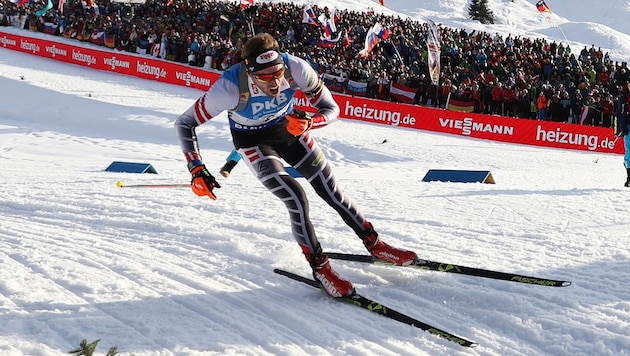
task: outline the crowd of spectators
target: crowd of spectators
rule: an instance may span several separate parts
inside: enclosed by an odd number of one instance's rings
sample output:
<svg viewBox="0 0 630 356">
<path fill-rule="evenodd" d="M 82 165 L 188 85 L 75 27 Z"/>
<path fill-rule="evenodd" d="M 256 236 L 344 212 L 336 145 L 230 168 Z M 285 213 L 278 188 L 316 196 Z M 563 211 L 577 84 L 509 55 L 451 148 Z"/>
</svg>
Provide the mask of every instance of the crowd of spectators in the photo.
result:
<svg viewBox="0 0 630 356">
<path fill-rule="evenodd" d="M 333 46 L 321 46 L 321 28 L 303 22 L 303 6 L 290 3 L 261 3 L 242 10 L 237 1 L 148 0 L 145 4 L 134 5 L 98 0 L 90 7 L 86 1 L 66 0 L 62 13 L 56 5 L 43 16 L 36 16 L 37 4 L 18 6 L 6 1 L 0 9 L 0 25 L 21 27 L 36 31 L 47 32 L 46 22 L 56 25 L 55 34 L 90 42 L 94 34 L 101 34 L 106 38 L 101 44 L 123 51 L 150 53 L 151 48 L 160 48 L 153 55 L 169 60 L 221 71 L 240 60 L 240 46 L 253 33 L 268 32 L 277 38 L 283 50 L 304 58 L 321 74 L 328 74 L 340 79 L 333 90 L 344 91 L 348 80 L 367 83 L 366 97 L 390 100 L 389 89 L 393 81 L 415 91 L 414 104 L 445 108 L 449 97 L 474 99 L 474 112 L 506 116 L 611 127 L 614 120 L 616 102 L 621 95 L 627 95 L 629 74 L 626 62 L 613 61 L 595 45 L 586 46 L 575 53 L 565 44 L 542 39 L 450 28 L 439 26 L 441 49 L 441 74 L 438 88 L 429 80 L 426 38 L 428 25 L 411 19 L 368 12 L 338 9 L 334 13 L 336 26 L 350 41 L 341 40 Z M 365 35 L 376 21 L 392 33 L 387 40 L 382 40 L 364 59 L 357 55 L 364 47 Z M 317 15 L 323 13 L 330 17 L 332 9 L 311 6 Z"/>
</svg>

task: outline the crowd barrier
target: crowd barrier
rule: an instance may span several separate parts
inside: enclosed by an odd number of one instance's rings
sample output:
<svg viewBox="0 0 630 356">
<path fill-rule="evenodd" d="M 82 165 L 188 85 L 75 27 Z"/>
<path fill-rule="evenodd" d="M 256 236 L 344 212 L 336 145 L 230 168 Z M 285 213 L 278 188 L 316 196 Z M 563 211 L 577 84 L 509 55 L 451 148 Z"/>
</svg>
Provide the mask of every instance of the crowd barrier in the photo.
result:
<svg viewBox="0 0 630 356">
<path fill-rule="evenodd" d="M 340 106 L 342 118 L 413 129 L 423 130 L 481 139 L 529 145 L 606 153 L 624 154 L 623 140 L 615 140 L 613 129 L 591 126 L 513 118 L 453 111 L 406 104 L 395 103 L 342 94 L 332 93 Z M 138 54 L 116 51 L 82 42 L 3 26 L 0 30 L 0 48 L 18 51 L 47 58 L 101 70 L 205 90 L 220 76 L 220 72 L 209 70 Z M 295 97 L 295 106 L 304 110 L 309 110 L 309 105 L 303 94 Z"/>
</svg>

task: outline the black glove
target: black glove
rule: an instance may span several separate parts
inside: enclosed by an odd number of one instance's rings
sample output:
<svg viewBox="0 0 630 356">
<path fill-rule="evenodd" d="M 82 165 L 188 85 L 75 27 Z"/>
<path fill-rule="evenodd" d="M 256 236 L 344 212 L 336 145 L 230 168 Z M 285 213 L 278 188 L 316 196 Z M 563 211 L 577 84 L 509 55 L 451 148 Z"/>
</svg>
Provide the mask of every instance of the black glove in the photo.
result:
<svg viewBox="0 0 630 356">
<path fill-rule="evenodd" d="M 221 187 L 213 175 L 209 172 L 204 164 L 202 164 L 192 168 L 190 171 L 192 175 L 191 186 L 194 193 L 199 196 L 208 196 L 210 199 L 215 200 L 217 199 L 213 192 L 213 188 L 221 188 Z"/>
</svg>

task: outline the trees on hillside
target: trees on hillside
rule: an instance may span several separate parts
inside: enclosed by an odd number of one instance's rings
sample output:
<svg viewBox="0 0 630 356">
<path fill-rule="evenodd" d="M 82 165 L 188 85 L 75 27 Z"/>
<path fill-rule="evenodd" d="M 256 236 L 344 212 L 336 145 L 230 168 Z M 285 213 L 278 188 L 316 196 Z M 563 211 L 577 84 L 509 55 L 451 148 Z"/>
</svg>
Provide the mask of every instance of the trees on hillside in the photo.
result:
<svg viewBox="0 0 630 356">
<path fill-rule="evenodd" d="M 492 12 L 488 7 L 488 3 L 487 0 L 471 0 L 471 2 L 468 11 L 469 15 L 471 19 L 479 21 L 483 24 L 494 24 L 494 16 Z"/>
</svg>

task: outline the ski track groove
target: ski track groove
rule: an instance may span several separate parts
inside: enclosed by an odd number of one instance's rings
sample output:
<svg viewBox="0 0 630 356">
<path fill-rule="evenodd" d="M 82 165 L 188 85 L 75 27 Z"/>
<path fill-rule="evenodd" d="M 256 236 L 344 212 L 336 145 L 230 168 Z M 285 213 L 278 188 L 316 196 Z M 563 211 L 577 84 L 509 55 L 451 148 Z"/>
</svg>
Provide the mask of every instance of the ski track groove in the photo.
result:
<svg viewBox="0 0 630 356">
<path fill-rule="evenodd" d="M 157 272 L 159 276 L 186 286 L 195 291 L 204 291 L 203 302 L 196 299 L 179 296 L 170 299 L 168 304 L 185 308 L 204 320 L 204 324 L 210 324 L 209 329 L 216 327 L 235 335 L 234 344 L 263 344 L 265 339 L 248 340 L 238 337 L 239 324 L 237 320 L 248 319 L 262 330 L 266 328 L 269 318 L 276 318 L 276 313 L 269 311 L 262 305 L 258 308 L 252 308 L 252 304 L 240 301 L 239 297 L 231 297 L 229 292 L 217 295 L 216 290 L 212 290 L 198 273 L 203 272 L 202 263 L 194 264 L 189 260 L 171 261 L 173 255 L 151 248 L 140 249 L 127 247 L 138 243 L 118 240 L 100 232 L 86 231 L 81 240 L 77 241 L 76 235 L 66 237 L 64 232 L 67 227 L 79 232 L 86 229 L 80 222 L 70 220 L 63 224 L 51 225 L 49 218 L 38 216 L 31 224 L 20 229 L 15 228 L 18 224 L 10 224 L 9 235 L 21 237 L 19 241 L 6 241 L 8 246 L 17 250 L 30 245 L 37 249 L 30 253 L 49 253 L 54 250 L 55 256 L 47 255 L 50 260 L 58 259 L 60 265 L 69 261 L 82 267 L 92 268 L 108 275 L 108 279 L 117 280 L 124 279 L 126 283 L 135 283 L 138 279 L 131 267 L 119 264 L 112 265 L 112 260 L 133 261 L 146 253 L 157 259 L 166 258 L 172 269 L 154 268 L 151 272 Z M 127 311 L 120 311 L 115 307 L 110 307 L 110 303 L 104 303 L 87 300 L 82 296 L 86 291 L 44 268 L 27 259 L 15 260 L 31 270 L 36 274 L 53 281 L 62 292 L 70 293 L 84 305 L 94 308 L 116 321 L 117 327 L 126 327 L 145 338 L 150 339 L 151 335 L 133 318 L 126 315 Z M 323 352 L 318 346 L 318 337 L 306 341 L 299 333 L 291 331 L 293 327 L 278 323 L 274 326 L 275 338 L 288 339 L 293 345 L 291 353 L 298 347 L 304 352 Z M 237 281 L 233 275 L 229 278 L 213 275 L 212 281 L 223 286 L 245 287 L 248 281 Z M 162 289 L 153 288 L 157 281 L 146 274 L 141 278 L 147 282 L 134 288 L 152 290 L 157 295 L 164 293 Z M 326 338 L 331 339 L 344 332 L 344 327 L 336 326 L 326 333 Z M 400 354 L 402 350 L 392 344 L 393 352 L 374 344 L 379 353 Z M 176 245 L 183 249 L 201 250 L 194 246 L 170 240 L 170 246 Z M 28 233 L 34 229 L 48 232 L 41 239 L 33 238 Z M 313 316 L 310 312 L 298 318 L 293 317 L 292 324 L 299 324 Z M 223 312 L 215 315 L 206 305 L 220 304 Z M 61 336 L 67 336 L 62 326 L 51 326 Z M 318 302 L 312 302 L 314 314 L 322 312 Z M 136 251 L 136 255 L 121 255 L 120 251 Z M 260 354 L 264 350 L 254 349 L 250 354 Z M 288 345 L 284 345 L 276 351 L 280 352 Z M 334 321 L 336 317 L 330 316 L 330 323 Z M 313 330 L 313 335 L 317 335 L 317 331 Z M 315 295 L 321 292 L 314 290 Z M 183 288 L 178 284 L 177 289 Z M 284 294 L 282 290 L 277 294 Z M 354 335 L 360 339 L 361 335 Z M 151 250 L 148 254 L 145 249 Z M 293 298 L 287 298 L 287 302 Z"/>
<path fill-rule="evenodd" d="M 39 216 L 27 227 L 16 229 L 21 224 L 13 224 L 9 235 L 20 236 L 19 242 L 8 242 L 11 248 L 18 249 L 31 245 L 40 253 L 56 253 L 49 259 L 57 259 L 60 264 L 71 261 L 79 266 L 96 269 L 113 280 L 125 279 L 125 283 L 135 284 L 138 279 L 132 267 L 143 268 L 136 263 L 126 264 L 148 254 L 155 259 L 164 259 L 172 269 L 155 268 L 150 272 L 157 273 L 162 278 L 187 286 L 193 291 L 206 293 L 200 298 L 171 297 L 167 303 L 174 307 L 185 308 L 204 320 L 203 324 L 210 322 L 209 328 L 218 327 L 235 335 L 234 344 L 264 344 L 264 339 L 248 340 L 238 337 L 240 326 L 237 320 L 248 319 L 263 331 L 270 318 L 277 318 L 276 313 L 263 305 L 256 306 L 228 293 L 217 294 L 198 273 L 203 273 L 205 261 L 196 263 L 178 258 L 173 261 L 173 255 L 150 247 L 139 248 L 138 242 L 119 240 L 104 232 L 89 231 L 79 222 L 70 220 L 54 226 L 49 218 Z M 312 310 L 307 309 L 296 317 L 294 312 L 284 315 L 293 314 L 288 326 L 280 322 L 274 325 L 274 339 L 287 340 L 296 347 L 305 352 L 323 352 L 318 348 L 319 337 L 305 341 L 300 334 L 291 331 L 294 326 L 303 327 L 304 321 L 317 315 L 334 325 L 324 335 L 324 339 L 335 339 L 337 335 L 346 333 L 343 322 L 339 325 L 334 313 L 328 314 L 320 305 L 320 301 L 311 300 Z M 59 289 L 72 294 L 84 304 L 93 307 L 116 321 L 116 325 L 130 327 L 134 332 L 146 338 L 152 337 L 135 319 L 127 316 L 128 311 L 119 310 L 110 303 L 90 301 L 81 296 L 87 291 L 39 266 L 35 262 L 23 259 L 20 263 L 56 283 Z M 246 289 L 247 281 L 238 280 L 235 276 L 212 275 L 213 283 L 236 288 Z M 153 287 L 158 281 L 146 272 L 142 279 L 147 283 L 133 287 L 143 289 L 152 299 L 164 291 Z M 405 354 L 404 348 L 390 344 L 388 349 L 373 343 L 374 351 L 383 354 Z M 368 323 L 391 324 L 396 323 L 368 313 L 360 316 Z M 169 245 L 184 249 L 204 251 L 192 245 L 170 240 Z M 328 308 L 347 308 L 352 306 L 339 305 L 322 295 Z M 75 234 L 66 237 L 64 232 L 67 227 L 75 231 L 85 231 L 79 241 Z M 28 233 L 34 229 L 48 232 L 41 239 L 33 238 Z M 223 312 L 215 315 L 208 305 L 220 304 Z M 346 335 L 345 339 L 363 339 L 364 335 Z M 278 304 L 294 303 L 293 298 L 285 297 L 285 301 L 280 300 Z M 433 338 L 419 330 L 413 330 L 414 335 L 419 333 L 424 338 Z M 285 288 L 279 288 L 275 295 L 286 295 Z M 121 255 L 120 251 L 136 251 L 134 255 Z M 308 293 L 316 296 L 322 292 L 314 289 Z M 328 345 L 342 350 L 346 345 Z M 65 336 L 61 327 L 57 327 L 56 332 Z M 321 330 L 313 330 L 313 335 L 321 334 Z M 252 350 L 252 354 L 260 353 L 259 349 Z M 284 345 L 276 351 L 280 352 L 288 345 Z M 306 291 L 313 288 L 305 285 Z M 166 282 L 158 283 L 167 287 Z M 117 265 L 111 264 L 118 259 Z M 303 310 L 299 305 L 295 309 Z M 154 244 L 156 239 L 150 239 Z M 37 250 L 41 245 L 43 250 Z M 353 320 L 345 323 L 357 322 Z"/>
<path fill-rule="evenodd" d="M 173 236 L 173 232 L 160 224 L 167 214 L 152 217 L 141 225 L 133 224 L 139 212 L 121 210 L 117 213 L 125 219 L 100 231 L 95 231 L 89 227 L 99 217 L 84 213 L 80 196 L 56 214 L 48 213 L 50 207 L 43 202 L 41 208 L 36 211 L 28 225 L 19 230 L 18 214 L 5 214 L 7 225 L 12 227 L 9 232 L 20 236 L 20 242 L 7 244 L 18 250 L 30 245 L 47 247 L 37 253 L 47 253 L 47 248 L 55 251 L 59 260 L 72 260 L 80 265 L 113 274 L 112 279 L 123 279 L 128 283 L 135 284 L 140 273 L 145 284 L 136 285 L 136 289 L 149 290 L 151 298 L 161 295 L 170 284 L 180 290 L 184 284 L 194 296 L 169 296 L 168 301 L 159 303 L 177 310 L 185 309 L 207 329 L 228 330 L 233 337 L 232 343 L 252 345 L 247 350 L 252 354 L 263 353 L 265 349 L 254 346 L 263 343 L 264 338 L 245 339 L 240 337 L 238 330 L 246 331 L 249 326 L 245 327 L 227 317 L 216 316 L 207 305 L 220 305 L 226 315 L 236 316 L 236 320 L 249 320 L 263 331 L 269 317 L 277 317 L 278 312 L 267 306 L 244 302 L 221 289 L 233 289 L 250 295 L 249 299 L 256 299 L 256 295 L 273 293 L 280 305 L 294 305 L 291 315 L 284 313 L 284 319 L 274 324 L 270 339 L 280 339 L 283 345 L 266 345 L 266 349 L 289 354 L 298 350 L 305 353 L 322 352 L 316 345 L 321 341 L 316 337 L 306 340 L 292 329 L 300 326 L 315 315 L 336 326 L 322 336 L 326 340 L 335 338 L 335 334 L 343 334 L 344 340 L 377 338 L 377 331 L 372 330 L 353 335 L 345 334 L 344 324 L 323 310 L 349 307 L 330 304 L 321 309 L 319 301 L 312 301 L 314 310 L 310 313 L 303 303 L 296 303 L 293 298 L 281 297 L 286 291 L 281 288 L 273 288 L 269 291 L 251 290 L 254 286 L 234 273 L 215 273 L 231 264 L 230 270 L 240 274 L 245 271 L 236 251 L 233 256 L 210 255 L 211 247 L 224 242 L 215 240 L 214 232 L 205 238 Z M 458 293 L 456 297 L 451 290 L 447 309 L 442 296 L 435 294 L 421 299 L 417 305 L 390 306 L 395 309 L 408 312 L 419 319 L 481 343 L 486 339 L 500 339 L 508 344 L 511 338 L 531 338 L 526 329 L 513 331 L 511 335 L 488 335 L 484 332 L 479 339 L 475 330 L 483 325 L 484 315 L 473 315 L 478 321 L 466 321 L 467 328 L 460 330 L 457 321 L 464 319 L 465 307 L 454 304 L 459 295 L 463 303 L 469 295 Z M 489 243 L 496 237 L 481 228 L 468 227 L 463 233 L 458 227 L 441 224 L 431 225 L 428 233 L 443 236 L 455 236 L 459 239 L 479 239 L 479 234 Z M 127 312 L 109 304 L 95 303 L 94 308 L 121 324 L 148 339 L 152 336 L 141 324 L 127 316 Z M 511 300 L 521 303 L 525 295 L 540 297 L 537 292 L 519 291 L 517 287 L 500 287 L 495 283 L 490 283 L 505 295 L 493 303 L 489 303 L 488 308 L 496 308 Z M 36 273 L 47 275 L 61 287 L 80 299 L 85 291 L 46 271 L 34 269 Z M 448 342 L 417 330 L 406 330 L 401 339 L 413 343 L 419 338 L 424 342 Z M 406 272 L 391 270 L 371 277 L 390 283 L 411 283 L 400 276 Z M 424 223 L 420 220 L 392 219 L 390 214 L 377 214 L 380 224 L 386 226 Z M 165 260 L 172 270 L 154 267 L 149 275 L 139 261 L 143 258 Z M 357 309 L 357 319 L 376 326 L 376 330 L 395 322 L 379 320 L 380 316 L 364 315 Z M 445 279 L 462 283 L 463 289 L 470 294 L 481 283 L 472 277 L 457 277 Z M 388 344 L 387 348 L 373 344 L 376 353 L 404 354 L 404 347 Z M 230 350 L 229 344 L 223 347 L 192 341 L 188 345 L 210 348 L 217 352 Z M 430 276 L 438 272 L 426 272 L 425 282 L 443 283 L 446 276 Z M 396 300 L 378 292 L 373 298 L 388 305 L 388 300 Z M 556 304 L 544 300 L 535 302 L 542 308 L 551 309 Z M 339 344 L 326 347 L 348 352 L 351 346 Z M 40 239 L 31 237 L 32 230 L 47 231 Z M 405 240 L 405 236 L 391 231 L 388 235 L 393 239 Z M 148 209 L 157 202 L 138 198 L 137 205 L 149 203 Z M 368 280 L 364 286 L 368 297 L 374 283 Z M 66 335 L 62 326 L 52 326 L 59 335 Z M 528 318 L 544 323 L 543 316 L 521 316 Z M 615 316 L 614 312 L 602 307 L 600 313 Z M 345 270 L 360 271 L 360 266 L 345 266 Z M 427 314 L 418 317 L 415 309 L 426 310 Z M 142 228 L 155 225 L 156 231 L 144 231 Z M 508 308 L 503 311 L 516 317 L 516 311 Z M 549 348 L 528 351 L 543 354 Z M 65 230 L 78 231 L 78 239 L 76 234 L 68 235 Z M 166 348 L 170 346 L 165 342 L 155 344 Z M 257 266 L 257 272 L 271 273 Z M 118 239 L 117 230 L 126 237 Z M 444 314 L 452 318 L 444 323 Z M 453 210 L 467 210 L 460 205 Z M 135 251 L 131 255 L 120 251 Z M 361 278 L 350 278 L 359 283 Z M 313 330 L 313 336 L 322 330 Z M 19 210 L 20 203 L 12 207 Z M 179 253 L 187 258 L 175 257 Z M 506 223 L 515 221 L 513 216 Z M 314 289 L 308 293 L 320 293 Z M 117 258 L 119 263 L 111 265 Z M 481 266 L 492 270 L 492 266 Z M 438 291 L 442 287 L 434 284 Z M 27 266 L 34 265 L 20 261 Z M 352 273 L 344 273 L 347 278 Z M 67 255 L 59 251 L 68 251 Z"/>
<path fill-rule="evenodd" d="M 121 277 L 127 282 L 135 283 L 138 279 L 136 275 L 132 275 L 133 271 L 116 270 L 106 261 L 113 261 L 117 258 L 126 257 L 130 261 L 134 261 L 139 256 L 120 256 L 117 252 L 116 243 L 107 243 L 109 249 L 103 249 L 105 244 L 101 239 L 95 247 L 94 251 L 81 249 L 82 255 L 71 254 L 74 258 L 74 262 L 84 267 L 94 267 L 95 270 L 109 272 L 109 279 L 120 281 Z M 100 302 L 87 300 L 79 295 L 85 294 L 85 290 L 77 291 L 77 286 L 70 284 L 65 280 L 32 262 L 25 258 L 12 258 L 17 262 L 32 270 L 35 275 L 40 275 L 55 283 L 64 292 L 70 293 L 84 305 L 89 305 L 98 309 L 124 325 L 134 325 L 134 320 L 125 317 L 124 312 L 118 313 L 102 306 Z M 62 233 L 56 235 L 57 239 L 44 241 L 37 241 L 47 246 L 46 250 L 55 251 L 72 251 L 76 246 L 76 241 L 62 239 Z M 151 287 L 156 280 L 145 275 L 143 279 L 148 281 L 145 285 L 136 285 L 142 289 L 152 290 L 154 295 L 159 296 L 165 290 Z M 215 325 L 220 328 L 227 330 L 221 322 L 215 322 L 206 315 L 201 314 L 199 309 L 190 310 L 204 317 L 205 321 Z M 20 230 L 14 229 L 13 233 L 19 234 L 28 232 L 34 228 L 47 229 L 46 225 L 31 227 Z M 40 244 L 30 244 L 28 236 L 22 236 L 21 241 L 27 245 L 40 246 Z M 60 263 L 65 260 L 69 260 L 70 255 L 53 256 L 59 259 Z M 202 283 L 187 284 L 198 292 Z M 8 246 L 18 249 L 24 246 L 6 241 Z M 150 336 L 139 328 L 133 330 L 146 337 Z M 176 279 L 170 278 L 170 280 L 180 283 L 184 279 L 180 277 Z M 180 268 L 179 273 L 190 273 L 184 268 Z M 222 322 L 229 323 L 231 319 L 225 318 Z M 205 292 L 216 293 L 205 287 Z M 32 251 L 31 252 L 45 253 L 49 251 Z M 172 276 L 178 275 L 176 273 L 168 273 Z M 178 285 L 176 289 L 181 289 L 182 285 Z M 238 312 L 237 308 L 229 312 Z M 28 305 L 21 305 L 22 309 Z M 234 341 L 247 341 L 242 339 Z M 94 236 L 97 240 L 100 236 Z M 185 303 L 179 303 L 182 307 Z M 164 289 L 169 289 L 166 285 Z M 16 224 L 12 226 L 20 226 Z"/>
</svg>

